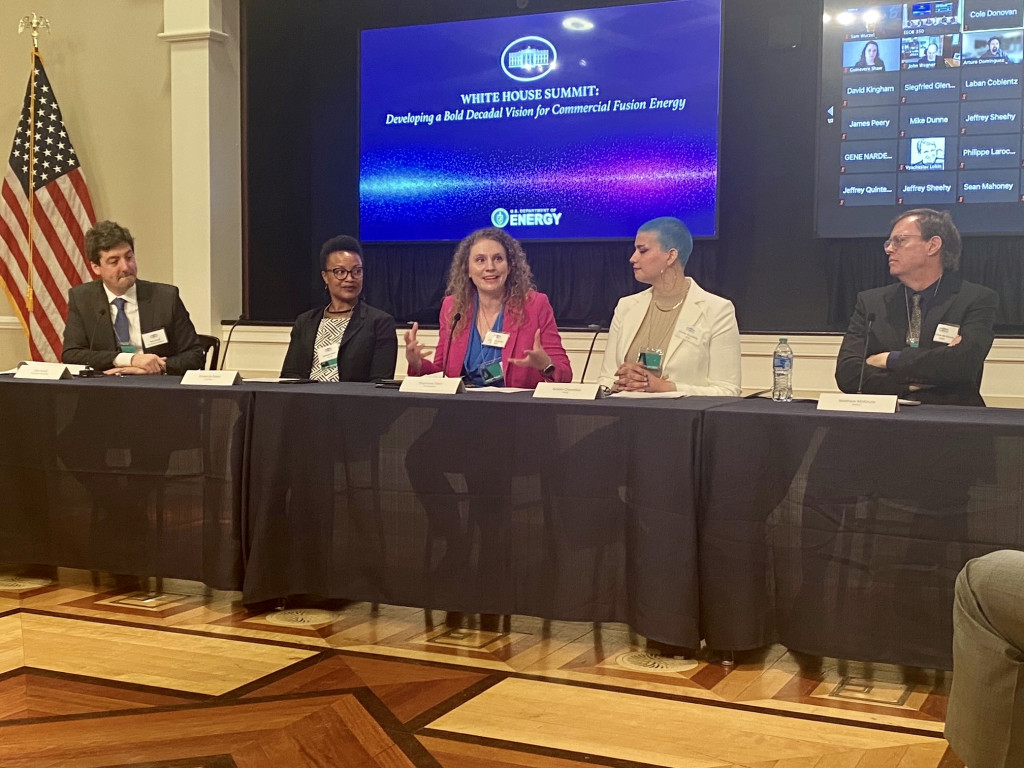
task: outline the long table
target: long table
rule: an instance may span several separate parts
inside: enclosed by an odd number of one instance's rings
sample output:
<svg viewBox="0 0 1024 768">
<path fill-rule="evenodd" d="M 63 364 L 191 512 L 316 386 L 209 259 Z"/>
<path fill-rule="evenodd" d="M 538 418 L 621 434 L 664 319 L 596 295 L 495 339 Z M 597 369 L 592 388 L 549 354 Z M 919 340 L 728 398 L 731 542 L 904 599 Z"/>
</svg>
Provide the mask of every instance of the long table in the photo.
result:
<svg viewBox="0 0 1024 768">
<path fill-rule="evenodd" d="M 894 416 L 815 411 L 814 404 L 746 400 L 709 410 L 704 416 L 700 533 L 700 575 L 703 636 L 712 648 L 737 650 L 757 648 L 774 641 L 813 654 L 933 668 L 951 668 L 952 607 L 955 576 L 968 559 L 1002 548 L 1024 548 L 1024 411 L 945 406 L 904 407 Z"/>
<path fill-rule="evenodd" d="M 573 402 L 533 399 L 529 393 L 507 394 L 471 392 L 456 397 L 414 396 L 353 383 L 322 387 L 259 389 L 254 412 L 244 600 L 259 601 L 299 593 L 473 612 L 529 614 L 553 619 L 625 622 L 649 638 L 687 647 L 699 647 L 697 563 L 697 479 L 702 412 L 728 399 Z"/>
<path fill-rule="evenodd" d="M 241 536 L 246 440 L 253 394 L 241 388 L 216 389 L 183 387 L 172 377 L 105 377 L 62 382 L 0 379 L 0 562 L 43 564 L 142 576 L 161 576 L 197 580 L 220 589 L 240 589 L 242 581 Z"/>
<path fill-rule="evenodd" d="M 520 613 L 555 619 L 624 622 L 649 638 L 676 645 L 743 651 L 778 641 L 806 653 L 941 668 L 950 667 L 952 585 L 966 560 L 995 549 L 1024 547 L 1024 411 L 924 406 L 885 416 L 817 412 L 812 404 L 717 398 L 571 402 L 474 391 L 456 397 L 414 396 L 365 384 L 184 387 L 171 376 L 60 382 L 0 382 L 0 562 L 60 565 L 119 573 L 194 579 L 222 589 L 241 589 L 247 603 L 303 594 L 485 613 Z"/>
</svg>

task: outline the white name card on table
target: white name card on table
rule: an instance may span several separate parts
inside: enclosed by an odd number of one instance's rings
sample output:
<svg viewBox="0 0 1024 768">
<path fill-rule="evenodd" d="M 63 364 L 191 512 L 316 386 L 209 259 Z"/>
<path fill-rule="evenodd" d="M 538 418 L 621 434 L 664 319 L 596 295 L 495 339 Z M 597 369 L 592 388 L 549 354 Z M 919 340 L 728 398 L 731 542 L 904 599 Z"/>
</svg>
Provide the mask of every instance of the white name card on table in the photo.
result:
<svg viewBox="0 0 1024 768">
<path fill-rule="evenodd" d="M 68 365 L 61 363 L 26 361 L 19 365 L 14 375 L 14 379 L 53 380 L 71 379 L 73 375 Z M 80 369 L 84 366 L 76 366 Z"/>
<path fill-rule="evenodd" d="M 203 386 L 231 386 L 241 383 L 241 377 L 237 371 L 188 370 L 183 376 L 180 383 L 184 385 Z"/>
<path fill-rule="evenodd" d="M 816 410 L 873 413 L 895 413 L 897 408 L 897 395 L 891 395 L 849 394 L 845 393 L 820 393 Z"/>
<path fill-rule="evenodd" d="M 539 398 L 578 400 L 593 400 L 597 399 L 600 386 L 598 383 L 571 383 L 539 382 L 532 397 Z"/>
<path fill-rule="evenodd" d="M 444 377 L 437 375 L 428 375 L 426 376 L 407 376 L 400 385 L 399 391 L 404 393 L 427 394 L 445 394 L 450 395 L 465 391 L 461 377 Z"/>
</svg>

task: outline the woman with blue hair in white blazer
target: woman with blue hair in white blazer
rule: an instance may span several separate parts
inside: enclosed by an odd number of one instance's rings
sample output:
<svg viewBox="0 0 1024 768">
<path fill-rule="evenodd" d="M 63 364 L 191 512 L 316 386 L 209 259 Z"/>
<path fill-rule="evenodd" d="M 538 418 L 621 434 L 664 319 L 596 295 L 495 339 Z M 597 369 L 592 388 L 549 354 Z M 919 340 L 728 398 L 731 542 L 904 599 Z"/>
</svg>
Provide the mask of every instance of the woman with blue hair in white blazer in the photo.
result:
<svg viewBox="0 0 1024 768">
<path fill-rule="evenodd" d="M 634 251 L 630 259 L 636 281 L 650 285 L 649 289 L 620 299 L 614 312 L 608 336 L 599 383 L 613 391 L 654 392 L 678 391 L 690 395 L 738 396 L 741 391 L 741 358 L 739 333 L 733 305 L 728 300 L 705 291 L 691 278 L 685 276 L 684 269 L 693 247 L 692 235 L 681 220 L 671 217 L 660 217 L 643 224 L 637 232 Z"/>
</svg>

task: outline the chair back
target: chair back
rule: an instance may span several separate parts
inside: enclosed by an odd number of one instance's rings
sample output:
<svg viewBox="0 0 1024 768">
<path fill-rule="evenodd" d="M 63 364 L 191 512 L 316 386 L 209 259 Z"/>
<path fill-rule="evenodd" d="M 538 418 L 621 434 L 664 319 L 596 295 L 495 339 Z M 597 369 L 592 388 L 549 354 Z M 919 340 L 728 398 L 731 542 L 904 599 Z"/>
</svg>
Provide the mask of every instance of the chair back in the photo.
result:
<svg viewBox="0 0 1024 768">
<path fill-rule="evenodd" d="M 221 343 L 219 338 L 213 335 L 197 334 L 203 348 L 206 359 L 206 370 L 217 370 Z"/>
</svg>

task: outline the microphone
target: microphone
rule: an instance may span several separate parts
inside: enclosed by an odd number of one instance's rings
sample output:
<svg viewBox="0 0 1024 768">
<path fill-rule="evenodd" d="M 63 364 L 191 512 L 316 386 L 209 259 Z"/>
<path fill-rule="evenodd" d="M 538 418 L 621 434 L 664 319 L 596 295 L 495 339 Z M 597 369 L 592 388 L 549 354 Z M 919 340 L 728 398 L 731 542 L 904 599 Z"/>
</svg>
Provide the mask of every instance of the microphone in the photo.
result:
<svg viewBox="0 0 1024 768">
<path fill-rule="evenodd" d="M 445 352 L 444 365 L 442 371 L 442 376 L 447 377 L 446 368 L 447 370 L 450 351 L 456 327 L 462 317 L 462 313 L 458 312 L 453 316 Z"/>
<path fill-rule="evenodd" d="M 875 319 L 875 313 L 869 313 L 867 316 L 867 324 L 865 336 L 864 347 L 862 358 L 857 394 L 862 394 L 862 390 L 865 372 L 866 360 L 868 353 L 868 345 L 872 325 Z"/>
<path fill-rule="evenodd" d="M 584 383 L 586 374 L 596 341 L 602 329 L 599 324 L 591 324 L 587 326 L 587 329 L 595 331 L 589 348 L 582 374 L 580 379 L 580 383 Z"/>
<path fill-rule="evenodd" d="M 231 342 L 232 336 L 235 329 L 242 320 L 245 319 L 245 313 L 241 313 L 233 323 L 229 330 L 229 333 L 224 345 L 224 349 L 220 359 L 220 363 L 219 370 L 224 370 L 228 349 Z"/>
<path fill-rule="evenodd" d="M 104 317 L 109 315 L 109 305 L 105 305 L 98 311 L 98 316 L 94 319 L 92 331 L 90 337 L 89 352 L 94 351 L 94 343 L 99 324 L 99 320 Z"/>
</svg>

